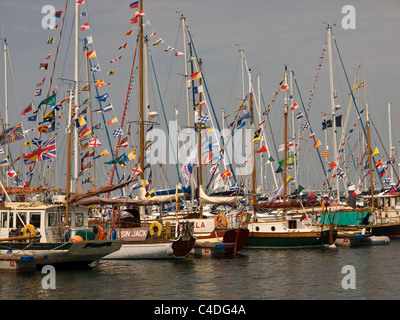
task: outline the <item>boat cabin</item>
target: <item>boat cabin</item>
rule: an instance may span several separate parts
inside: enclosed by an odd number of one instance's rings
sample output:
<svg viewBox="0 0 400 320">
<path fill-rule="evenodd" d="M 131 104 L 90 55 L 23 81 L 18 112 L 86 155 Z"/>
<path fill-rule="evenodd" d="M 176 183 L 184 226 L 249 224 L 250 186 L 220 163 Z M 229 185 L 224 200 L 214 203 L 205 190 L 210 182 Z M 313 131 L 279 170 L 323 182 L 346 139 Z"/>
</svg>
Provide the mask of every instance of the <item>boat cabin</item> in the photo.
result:
<svg viewBox="0 0 400 320">
<path fill-rule="evenodd" d="M 7 203 L 0 205 L 0 239 L 23 235 L 24 225 L 32 225 L 36 228 L 36 233 L 41 235 L 40 242 L 55 242 L 68 241 L 74 234 L 78 230 L 86 230 L 88 225 L 87 216 L 87 208 L 74 206 L 69 206 L 69 219 L 68 224 L 66 222 L 66 214 L 65 205 L 61 205 L 30 202 L 14 202 L 11 204 Z M 67 233 L 66 225 L 68 225 L 72 235 Z"/>
</svg>

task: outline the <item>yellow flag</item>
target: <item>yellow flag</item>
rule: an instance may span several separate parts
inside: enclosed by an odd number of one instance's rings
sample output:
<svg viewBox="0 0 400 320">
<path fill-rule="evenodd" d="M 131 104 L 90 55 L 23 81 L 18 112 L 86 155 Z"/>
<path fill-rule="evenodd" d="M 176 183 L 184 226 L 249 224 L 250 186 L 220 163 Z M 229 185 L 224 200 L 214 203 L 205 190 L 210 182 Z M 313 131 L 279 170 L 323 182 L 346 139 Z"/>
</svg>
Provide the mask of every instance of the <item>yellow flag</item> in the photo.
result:
<svg viewBox="0 0 400 320">
<path fill-rule="evenodd" d="M 24 145 L 30 147 L 32 144 L 32 140 L 30 140 L 26 142 L 25 141 Z"/>
<path fill-rule="evenodd" d="M 107 73 L 105 74 L 108 75 L 115 75 L 116 71 L 117 70 L 113 70 Z"/>
<path fill-rule="evenodd" d="M 110 153 L 106 150 L 105 150 L 101 152 L 100 155 L 101 156 L 107 155 Z"/>
<path fill-rule="evenodd" d="M 376 147 L 371 155 L 371 157 L 376 156 L 374 155 L 379 154 L 379 152 L 377 148 Z"/>
</svg>

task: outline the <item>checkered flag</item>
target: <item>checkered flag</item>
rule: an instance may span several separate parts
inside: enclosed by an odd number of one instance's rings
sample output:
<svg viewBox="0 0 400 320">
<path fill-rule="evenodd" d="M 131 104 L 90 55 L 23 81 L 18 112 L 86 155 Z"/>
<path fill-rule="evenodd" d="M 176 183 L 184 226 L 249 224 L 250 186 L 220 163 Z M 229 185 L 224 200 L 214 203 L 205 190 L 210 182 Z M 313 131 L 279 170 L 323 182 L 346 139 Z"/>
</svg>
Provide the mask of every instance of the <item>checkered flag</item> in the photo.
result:
<svg viewBox="0 0 400 320">
<path fill-rule="evenodd" d="M 310 124 L 307 122 L 305 122 L 302 126 L 302 130 L 306 130 L 306 129 L 310 128 Z"/>
<path fill-rule="evenodd" d="M 209 116 L 210 115 L 206 114 L 203 116 L 199 117 L 199 123 L 202 123 L 203 125 L 209 120 Z"/>
<path fill-rule="evenodd" d="M 117 138 L 123 134 L 123 132 L 121 128 L 117 128 L 119 129 L 114 130 L 113 135 L 116 139 Z"/>
</svg>

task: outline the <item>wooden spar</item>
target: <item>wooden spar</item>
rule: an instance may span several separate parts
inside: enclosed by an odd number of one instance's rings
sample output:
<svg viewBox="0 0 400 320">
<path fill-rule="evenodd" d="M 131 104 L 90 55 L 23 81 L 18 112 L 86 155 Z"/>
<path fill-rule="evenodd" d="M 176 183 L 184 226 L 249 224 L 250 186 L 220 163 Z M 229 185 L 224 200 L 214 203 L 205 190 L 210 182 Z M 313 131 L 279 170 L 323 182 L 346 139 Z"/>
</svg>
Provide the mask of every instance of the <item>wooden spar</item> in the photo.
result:
<svg viewBox="0 0 400 320">
<path fill-rule="evenodd" d="M 202 152 L 201 143 L 202 145 L 201 132 L 202 124 L 199 120 L 198 123 L 198 131 L 199 135 L 198 142 L 198 159 L 199 163 L 198 168 L 199 178 L 199 188 L 202 188 Z M 199 111 L 198 118 L 200 118 L 202 114 L 202 107 L 201 103 L 202 99 L 202 95 L 200 92 L 199 97 Z M 199 196 L 199 205 L 200 212 L 199 214 L 201 219 L 203 216 L 203 207 L 201 203 L 200 194 Z M 199 71 L 201 72 L 202 61 L 200 58 L 199 63 Z M 201 76 L 199 80 L 199 85 L 201 85 Z"/>
<path fill-rule="evenodd" d="M 143 83 L 143 55 L 143 15 L 140 15 L 139 20 L 139 58 L 140 64 L 139 73 L 140 91 L 139 89 L 140 111 L 140 131 L 139 129 L 140 135 L 140 167 L 141 165 L 140 179 L 144 181 L 144 113 L 143 106 L 144 108 Z M 143 0 L 140 0 L 140 6 L 139 10 L 143 12 Z"/>
<path fill-rule="evenodd" d="M 256 210 L 255 206 L 256 202 L 256 192 L 255 187 L 256 183 L 255 168 L 255 157 L 254 140 L 254 136 L 253 136 L 251 141 L 251 146 L 252 166 L 252 195 L 253 215 L 255 222 L 256 220 Z M 251 72 L 250 68 L 248 72 L 249 80 L 249 103 L 251 122 L 254 127 L 254 118 L 253 103 L 253 99 L 251 87 Z"/>
<path fill-rule="evenodd" d="M 287 122 L 288 114 L 287 89 L 285 90 L 284 111 L 284 168 L 283 177 L 284 189 L 283 202 L 286 203 L 287 189 L 287 154 L 288 150 L 287 135 Z M 285 66 L 285 70 L 284 83 L 287 87 L 287 66 Z"/>
<path fill-rule="evenodd" d="M 368 111 L 368 104 L 366 98 L 366 85 L 364 82 L 364 88 L 365 108 L 365 113 L 366 121 L 367 133 L 368 153 L 368 157 L 370 174 L 370 178 L 371 198 L 371 210 L 374 210 L 374 195 L 373 184 L 372 165 L 372 157 L 370 143 L 370 127 Z"/>
<path fill-rule="evenodd" d="M 25 236 L 19 236 L 6 238 L 2 238 L 1 237 L 0 242 L 17 241 L 40 238 L 42 236 L 40 235 L 29 235 Z M 10 257 L 12 257 L 11 255 Z"/>
<path fill-rule="evenodd" d="M 68 224 L 69 206 L 70 191 L 71 185 L 70 187 L 71 166 L 70 162 L 71 156 L 71 134 L 72 136 L 71 129 L 72 124 L 71 121 L 71 116 L 68 117 L 67 136 L 68 136 L 67 143 L 67 163 L 66 184 L 66 204 L 65 208 L 66 216 L 66 224 Z M 70 90 L 69 101 L 69 115 L 73 114 L 72 113 L 72 90 Z"/>
</svg>

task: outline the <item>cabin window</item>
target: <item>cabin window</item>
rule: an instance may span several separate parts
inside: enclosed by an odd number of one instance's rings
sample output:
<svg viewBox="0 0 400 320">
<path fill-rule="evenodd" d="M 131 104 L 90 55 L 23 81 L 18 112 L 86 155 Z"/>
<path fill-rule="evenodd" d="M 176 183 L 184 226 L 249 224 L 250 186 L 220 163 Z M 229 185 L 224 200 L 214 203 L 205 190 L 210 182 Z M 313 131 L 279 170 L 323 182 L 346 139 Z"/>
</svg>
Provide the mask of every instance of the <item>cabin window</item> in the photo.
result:
<svg viewBox="0 0 400 320">
<path fill-rule="evenodd" d="M 30 215 L 30 224 L 31 224 L 36 228 L 40 228 L 41 226 L 41 217 L 40 212 L 31 212 Z"/>
<path fill-rule="evenodd" d="M 14 214 L 16 213 L 10 212 L 9 219 L 9 226 L 7 227 L 11 228 L 14 228 Z"/>
<path fill-rule="evenodd" d="M 16 228 L 19 232 L 20 231 L 24 228 L 24 225 L 26 225 L 27 217 L 27 213 L 25 212 L 19 212 L 17 217 L 16 220 Z M 20 221 L 22 220 L 23 222 Z"/>
<path fill-rule="evenodd" d="M 4 228 L 8 228 L 8 212 L 1 212 L 1 218 L 0 216 L 1 222 L 1 227 Z"/>
<path fill-rule="evenodd" d="M 83 213 L 76 213 L 75 216 L 75 225 L 78 227 L 82 227 L 83 225 Z"/>
</svg>

